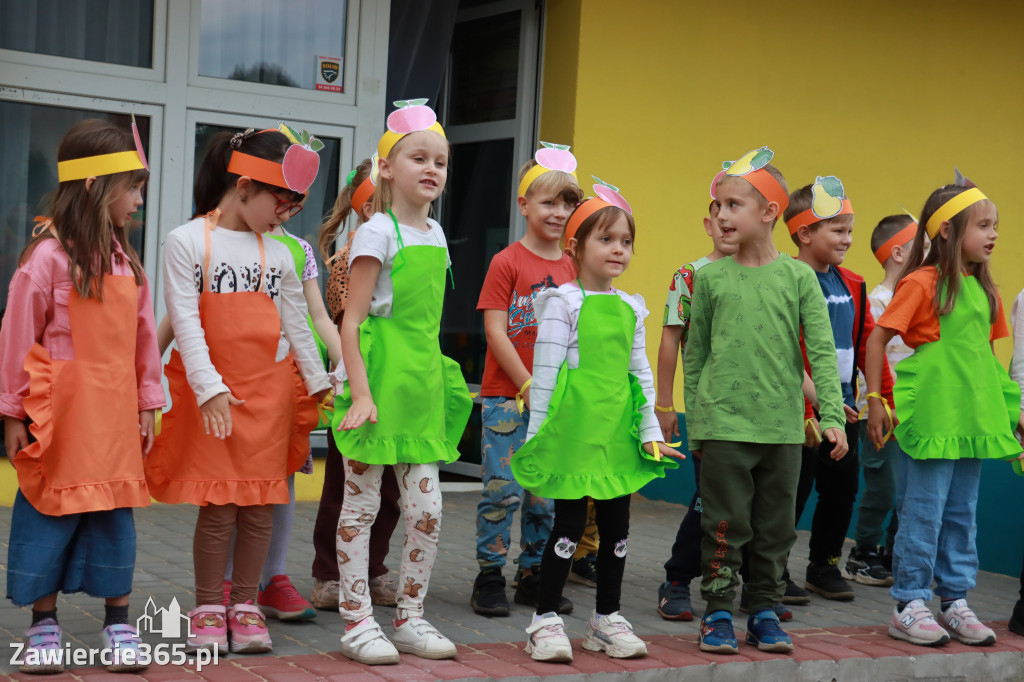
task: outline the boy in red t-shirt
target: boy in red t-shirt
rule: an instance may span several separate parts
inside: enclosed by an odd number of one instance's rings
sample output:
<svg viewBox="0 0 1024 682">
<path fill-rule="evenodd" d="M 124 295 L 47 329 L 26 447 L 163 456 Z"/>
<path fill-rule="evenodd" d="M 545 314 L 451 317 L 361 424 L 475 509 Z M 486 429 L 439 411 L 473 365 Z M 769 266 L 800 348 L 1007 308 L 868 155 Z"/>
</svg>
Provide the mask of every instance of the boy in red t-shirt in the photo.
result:
<svg viewBox="0 0 1024 682">
<path fill-rule="evenodd" d="M 483 496 L 478 506 L 477 529 L 477 557 L 481 570 L 475 582 L 470 604 L 475 612 L 484 615 L 508 615 L 510 610 L 502 570 L 507 557 L 513 513 L 521 507 L 521 552 L 518 562 L 522 573 L 514 601 L 535 607 L 537 574 L 553 520 L 553 501 L 531 495 L 515 481 L 510 468 L 511 458 L 525 441 L 529 417 L 529 389 L 537 329 L 532 301 L 543 289 L 558 287 L 576 276 L 571 259 L 561 251 L 560 242 L 567 219 L 583 196 L 573 172 L 577 162 L 566 147 L 543 144 L 544 148 L 520 169 L 518 205 L 527 222 L 526 235 L 494 256 L 487 273 L 476 309 L 483 311 L 487 348 L 482 385 L 482 460 Z M 572 604 L 564 597 L 558 613 L 571 612 Z"/>
</svg>

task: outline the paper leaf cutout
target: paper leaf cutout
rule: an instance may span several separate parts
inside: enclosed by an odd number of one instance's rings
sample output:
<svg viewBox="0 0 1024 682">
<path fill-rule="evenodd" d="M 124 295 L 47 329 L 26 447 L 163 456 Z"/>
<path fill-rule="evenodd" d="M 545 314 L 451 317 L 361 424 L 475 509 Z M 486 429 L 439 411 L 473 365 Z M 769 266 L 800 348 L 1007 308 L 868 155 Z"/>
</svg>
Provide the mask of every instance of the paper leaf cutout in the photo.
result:
<svg viewBox="0 0 1024 682">
<path fill-rule="evenodd" d="M 309 146 L 312 151 L 317 152 L 323 149 L 325 145 L 320 140 L 316 138 L 312 138 Z"/>
<path fill-rule="evenodd" d="M 606 187 L 613 192 L 618 192 L 619 188 L 608 183 L 600 179 L 593 175 L 591 177 L 601 186 Z M 597 188 L 595 184 L 595 192 Z"/>
<path fill-rule="evenodd" d="M 417 99 L 409 100 L 408 103 L 411 106 L 422 106 L 427 104 L 428 100 L 427 98 L 419 98 Z"/>
<path fill-rule="evenodd" d="M 842 199 L 845 193 L 842 183 L 836 176 L 825 176 L 824 178 L 819 176 L 812 186 L 812 211 L 816 218 L 825 219 L 838 215 L 842 209 Z"/>
<path fill-rule="evenodd" d="M 555 148 L 554 144 L 543 141 L 540 141 L 540 145 L 545 148 Z"/>
</svg>

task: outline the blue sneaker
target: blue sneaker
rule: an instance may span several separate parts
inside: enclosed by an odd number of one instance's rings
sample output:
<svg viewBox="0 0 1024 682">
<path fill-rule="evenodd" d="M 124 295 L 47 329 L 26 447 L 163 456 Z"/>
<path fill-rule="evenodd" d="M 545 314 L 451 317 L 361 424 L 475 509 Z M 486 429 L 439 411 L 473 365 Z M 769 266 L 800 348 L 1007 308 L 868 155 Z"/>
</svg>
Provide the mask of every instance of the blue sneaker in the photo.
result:
<svg viewBox="0 0 1024 682">
<path fill-rule="evenodd" d="M 691 605 L 689 585 L 670 582 L 664 582 L 658 588 L 658 604 L 657 611 L 663 619 L 670 620 L 693 621 L 693 610 Z"/>
<path fill-rule="evenodd" d="M 699 637 L 699 646 L 700 650 L 713 653 L 734 654 L 738 652 L 738 643 L 734 633 L 732 615 L 726 611 L 717 611 L 705 615 L 701 622 Z"/>
<path fill-rule="evenodd" d="M 764 608 L 748 617 L 747 626 L 746 642 L 757 647 L 760 651 L 785 653 L 793 651 L 794 647 L 790 637 L 782 630 L 779 619 L 774 610 L 770 608 Z"/>
</svg>

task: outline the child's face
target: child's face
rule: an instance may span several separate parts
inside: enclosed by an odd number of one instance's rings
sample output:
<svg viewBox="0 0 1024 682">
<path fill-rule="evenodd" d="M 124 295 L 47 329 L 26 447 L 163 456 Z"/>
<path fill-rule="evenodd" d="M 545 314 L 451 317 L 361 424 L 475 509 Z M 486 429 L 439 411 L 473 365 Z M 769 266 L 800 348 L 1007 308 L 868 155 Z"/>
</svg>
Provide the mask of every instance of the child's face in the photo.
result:
<svg viewBox="0 0 1024 682">
<path fill-rule="evenodd" d="M 998 234 L 997 230 L 998 216 L 995 205 L 989 201 L 984 201 L 972 206 L 961 245 L 963 260 L 967 263 L 984 263 L 990 260 Z"/>
<path fill-rule="evenodd" d="M 252 231 L 259 234 L 264 234 L 274 230 L 289 219 L 289 207 L 294 202 L 296 195 L 290 190 L 282 188 L 270 189 L 254 185 L 238 189 L 247 200 L 241 204 L 240 216 L 245 225 Z M 283 212 L 278 214 L 279 206 Z"/>
<path fill-rule="evenodd" d="M 109 214 L 112 224 L 119 228 L 123 227 L 130 222 L 132 216 L 143 203 L 142 190 L 145 181 L 141 181 L 133 185 L 129 186 L 120 190 L 115 199 L 111 204 L 109 208 Z"/>
<path fill-rule="evenodd" d="M 391 158 L 380 160 L 380 174 L 391 181 L 397 197 L 417 203 L 429 203 L 438 198 L 445 187 L 448 167 L 448 142 L 434 131 L 419 131 L 405 136 L 399 143 L 397 150 L 392 152 Z"/>
<path fill-rule="evenodd" d="M 716 204 L 719 210 L 717 221 L 722 233 L 721 244 L 727 248 L 738 249 L 741 244 L 764 237 L 764 228 L 771 226 L 771 220 L 764 221 L 767 209 L 762 206 L 760 195 L 752 185 L 741 178 L 725 177 L 716 188 Z"/>
<path fill-rule="evenodd" d="M 852 243 L 852 234 L 854 223 L 853 216 L 845 215 L 838 218 L 824 221 L 815 231 L 808 231 L 807 236 L 809 242 L 806 247 L 812 259 L 821 264 L 839 266 L 844 260 L 846 254 Z"/>
<path fill-rule="evenodd" d="M 712 203 L 709 212 L 709 216 L 703 219 L 705 231 L 712 240 L 714 245 L 714 250 L 719 253 L 726 256 L 735 254 L 738 249 L 738 244 L 724 244 L 722 228 L 718 218 L 720 212 L 717 203 Z"/>
<path fill-rule="evenodd" d="M 588 235 L 580 264 L 581 272 L 588 273 L 592 279 L 616 278 L 625 272 L 631 259 L 633 241 L 626 216 L 620 213 L 606 230 L 594 230 Z"/>
<path fill-rule="evenodd" d="M 533 235 L 543 240 L 556 242 L 562 237 L 567 221 L 574 208 L 561 199 L 558 195 L 550 190 L 535 189 L 528 193 L 528 196 L 519 198 L 519 206 L 521 214 L 526 218 L 528 231 Z"/>
</svg>

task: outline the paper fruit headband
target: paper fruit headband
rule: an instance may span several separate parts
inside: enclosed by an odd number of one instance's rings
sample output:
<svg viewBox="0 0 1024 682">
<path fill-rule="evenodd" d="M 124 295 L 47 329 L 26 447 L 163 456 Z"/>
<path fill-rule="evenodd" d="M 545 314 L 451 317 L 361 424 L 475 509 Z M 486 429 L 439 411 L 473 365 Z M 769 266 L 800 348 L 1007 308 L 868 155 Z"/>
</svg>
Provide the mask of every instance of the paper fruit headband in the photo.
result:
<svg viewBox="0 0 1024 682">
<path fill-rule="evenodd" d="M 599 210 L 609 207 L 616 207 L 632 215 L 632 211 L 630 205 L 619 192 L 618 188 L 607 183 L 592 175 L 597 184 L 593 185 L 594 193 L 598 196 L 585 199 L 582 203 L 578 205 L 568 220 L 565 235 L 567 241 L 573 238 L 584 221 Z"/>
<path fill-rule="evenodd" d="M 975 184 L 961 174 L 958 169 L 955 169 L 955 179 L 954 184 L 958 186 L 967 187 L 966 191 L 956 195 L 947 201 L 936 210 L 926 223 L 926 230 L 930 238 L 934 239 L 941 227 L 942 223 L 950 220 L 966 208 L 987 198 Z"/>
<path fill-rule="evenodd" d="M 371 161 L 371 171 L 363 181 L 354 189 L 350 202 L 350 206 L 357 214 L 360 213 L 362 205 L 371 199 L 375 190 L 377 172 L 376 171 L 377 158 L 375 154 Z M 357 171 L 355 169 L 350 172 L 346 185 L 351 186 L 352 182 Z"/>
<path fill-rule="evenodd" d="M 711 187 L 711 198 L 716 198 L 716 186 L 723 177 L 740 177 L 749 182 L 768 202 L 774 202 L 778 205 L 780 217 L 788 206 L 789 202 L 788 194 L 785 189 L 771 173 L 763 168 L 773 159 L 774 152 L 767 147 L 761 148 L 749 151 L 736 161 L 727 161 L 722 163 L 723 169 L 713 179 Z"/>
<path fill-rule="evenodd" d="M 147 162 L 134 116 L 132 115 L 132 130 L 136 150 L 97 155 L 58 162 L 58 182 L 65 182 L 142 169 L 150 170 Z"/>
<path fill-rule="evenodd" d="M 402 100 L 394 102 L 397 109 L 390 114 L 387 119 L 387 129 L 379 141 L 377 154 L 379 158 L 387 158 L 393 148 L 404 136 L 414 132 L 429 130 L 435 132 L 446 139 L 443 129 L 437 121 L 436 114 L 430 107 L 426 106 L 427 98 L 410 100 Z"/>
<path fill-rule="evenodd" d="M 519 183 L 518 196 L 525 197 L 532 183 L 543 174 L 552 171 L 561 171 L 576 177 L 577 160 L 569 150 L 571 146 L 554 144 L 541 141 L 542 148 L 536 151 L 534 158 L 536 165 L 530 168 Z"/>
<path fill-rule="evenodd" d="M 911 218 L 911 222 L 906 226 L 898 231 L 877 249 L 874 254 L 879 263 L 884 266 L 885 263 L 891 255 L 892 248 L 896 246 L 902 246 L 906 244 L 915 237 L 918 229 L 918 223 L 915 217 L 907 212 L 907 215 Z"/>
<path fill-rule="evenodd" d="M 314 137 L 306 130 L 299 132 L 283 123 L 275 131 L 282 133 L 291 143 L 280 163 L 241 152 L 237 149 L 233 149 L 227 168 L 227 172 L 242 176 L 246 176 L 263 183 L 291 190 L 300 194 L 305 194 L 316 178 L 319 167 L 319 158 L 318 153 L 324 146 L 323 142 Z M 257 133 L 271 132 L 276 129 L 268 129 Z"/>
<path fill-rule="evenodd" d="M 852 203 L 845 196 L 845 192 L 842 182 L 835 176 L 818 176 L 812 186 L 812 204 L 810 208 L 792 217 L 787 223 L 790 235 L 794 234 L 802 227 L 808 227 L 820 221 L 830 219 L 842 215 L 853 215 Z"/>
</svg>

